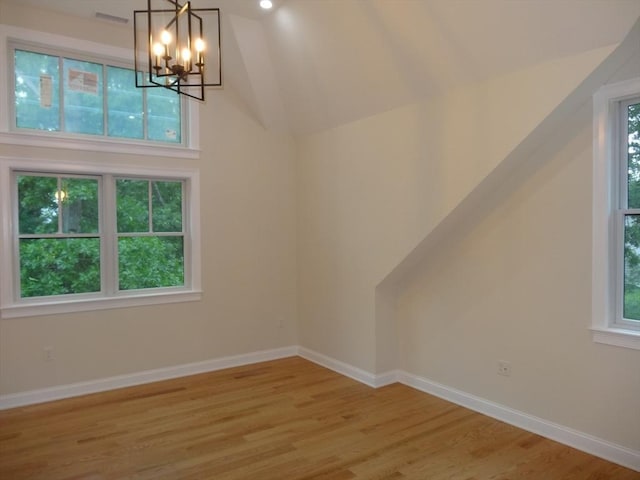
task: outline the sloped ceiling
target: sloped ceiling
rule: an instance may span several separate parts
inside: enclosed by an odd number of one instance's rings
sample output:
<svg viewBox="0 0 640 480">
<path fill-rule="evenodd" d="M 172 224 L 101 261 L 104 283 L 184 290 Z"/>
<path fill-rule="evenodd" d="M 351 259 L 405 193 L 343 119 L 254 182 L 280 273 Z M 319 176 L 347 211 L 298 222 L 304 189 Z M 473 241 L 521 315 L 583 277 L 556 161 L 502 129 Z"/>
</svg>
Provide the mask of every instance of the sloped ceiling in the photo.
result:
<svg viewBox="0 0 640 480">
<path fill-rule="evenodd" d="M 465 83 L 479 80 L 548 60 L 618 43 L 622 40 L 640 14 L 640 1 L 611 0 L 607 1 L 591 0 L 331 0 L 323 1 L 289 0 L 265 20 L 290 124 L 298 131 L 320 130 L 393 108 Z"/>
<path fill-rule="evenodd" d="M 258 0 L 193 0 L 195 6 L 220 7 L 223 15 L 223 54 L 225 86 L 237 93 L 246 108 L 267 128 L 300 133 L 319 131 L 398 107 L 464 84 L 481 80 L 538 63 L 619 43 L 640 15 L 640 0 L 278 0 L 273 10 L 266 12 L 257 7 Z M 92 17 L 98 12 L 129 18 L 131 10 L 146 8 L 145 0 L 5 0 Z"/>
</svg>

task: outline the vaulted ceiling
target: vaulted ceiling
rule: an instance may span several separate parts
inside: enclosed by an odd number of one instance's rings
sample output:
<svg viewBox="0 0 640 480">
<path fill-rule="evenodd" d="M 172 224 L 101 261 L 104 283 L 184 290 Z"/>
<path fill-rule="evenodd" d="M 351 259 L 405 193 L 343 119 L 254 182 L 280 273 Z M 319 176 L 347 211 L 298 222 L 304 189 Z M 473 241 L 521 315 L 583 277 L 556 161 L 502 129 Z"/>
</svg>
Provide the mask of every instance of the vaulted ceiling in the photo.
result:
<svg viewBox="0 0 640 480">
<path fill-rule="evenodd" d="M 453 88 L 540 63 L 619 43 L 640 15 L 640 0 L 274 0 L 275 8 L 267 12 L 257 7 L 258 0 L 192 0 L 195 7 L 220 7 L 222 15 L 224 87 L 233 91 L 249 112 L 267 127 L 285 132 L 304 133 L 322 130 L 417 101 Z M 96 11 L 129 19 L 133 10 L 146 8 L 146 0 L 7 0 L 94 18 Z"/>
</svg>

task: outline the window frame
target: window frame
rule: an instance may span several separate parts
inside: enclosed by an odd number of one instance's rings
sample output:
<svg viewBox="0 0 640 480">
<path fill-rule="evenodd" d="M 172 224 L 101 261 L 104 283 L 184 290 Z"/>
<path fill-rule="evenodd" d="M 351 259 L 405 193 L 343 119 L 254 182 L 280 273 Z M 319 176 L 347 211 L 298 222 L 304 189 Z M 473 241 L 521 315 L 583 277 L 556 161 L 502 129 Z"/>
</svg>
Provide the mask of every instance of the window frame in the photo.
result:
<svg viewBox="0 0 640 480">
<path fill-rule="evenodd" d="M 25 49 L 31 46 L 37 50 L 42 50 L 61 56 L 77 54 L 82 59 L 91 59 L 100 63 L 113 63 L 113 66 L 133 69 L 134 52 L 132 50 L 86 41 L 81 42 L 83 49 L 78 50 L 78 39 L 8 25 L 0 24 L 0 143 L 17 145 L 90 151 L 96 151 L 162 157 L 183 158 L 188 159 L 199 158 L 200 153 L 199 140 L 199 103 L 181 98 L 182 124 L 183 144 L 175 144 L 144 140 L 136 140 L 114 137 L 69 134 L 64 132 L 58 132 L 54 135 L 36 130 L 15 129 L 11 126 L 16 121 L 10 116 L 15 115 L 15 109 L 12 105 L 14 92 L 12 91 L 14 71 L 9 68 L 14 64 L 10 57 L 15 44 Z"/>
<path fill-rule="evenodd" d="M 636 211 L 628 208 L 622 203 L 626 198 L 626 188 L 621 187 L 627 180 L 627 163 L 623 151 L 621 130 L 623 125 L 622 116 L 622 106 L 631 99 L 640 96 L 640 77 L 617 83 L 605 85 L 594 94 L 593 141 L 593 197 L 592 214 L 593 218 L 592 273 L 592 337 L 594 342 L 635 349 L 640 349 L 640 329 L 622 317 L 622 309 L 624 281 L 624 215 Z"/>
<path fill-rule="evenodd" d="M 8 318 L 74 312 L 201 300 L 200 233 L 199 227 L 200 211 L 199 200 L 200 196 L 199 173 L 195 168 L 164 168 L 111 164 L 107 166 L 95 165 L 79 161 L 53 162 L 42 159 L 29 159 L 10 157 L 0 157 L 0 241 L 0 263 L 9 267 L 0 271 L 0 318 Z M 184 286 L 118 291 L 103 283 L 101 292 L 62 295 L 46 297 L 19 298 L 19 255 L 16 250 L 18 241 L 17 210 L 17 192 L 13 182 L 16 172 L 61 175 L 102 176 L 102 198 L 100 206 L 103 222 L 111 222 L 115 227 L 115 210 L 116 206 L 115 179 L 121 177 L 160 180 L 184 180 L 183 190 L 184 278 Z M 103 275 L 117 275 L 117 257 L 115 240 L 103 237 L 105 241 L 101 244 Z M 112 185 L 105 178 L 114 179 Z"/>
</svg>

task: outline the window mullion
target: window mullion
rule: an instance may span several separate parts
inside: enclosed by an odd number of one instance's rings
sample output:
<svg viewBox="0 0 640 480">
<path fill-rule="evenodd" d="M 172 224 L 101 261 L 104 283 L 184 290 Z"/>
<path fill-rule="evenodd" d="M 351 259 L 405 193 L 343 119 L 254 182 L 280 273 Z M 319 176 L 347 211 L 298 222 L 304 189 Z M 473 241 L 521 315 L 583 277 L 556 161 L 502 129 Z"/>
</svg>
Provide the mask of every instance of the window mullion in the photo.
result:
<svg viewBox="0 0 640 480">
<path fill-rule="evenodd" d="M 148 129 L 148 115 L 147 113 L 148 109 L 147 100 L 147 96 L 148 88 L 142 88 L 143 105 L 143 109 L 141 113 L 143 121 L 143 137 L 146 142 L 149 138 Z M 138 75 L 138 72 L 133 72 L 137 75 Z"/>
<path fill-rule="evenodd" d="M 190 201 L 190 193 L 186 191 L 189 188 L 186 180 L 182 181 L 181 191 L 183 200 L 182 205 L 182 235 L 183 241 L 185 286 L 192 289 L 192 267 L 191 269 L 192 261 L 192 253 L 191 242 L 192 244 L 191 232 L 188 227 L 191 225 L 191 219 L 188 212 L 190 211 L 190 204 L 188 205 Z"/>
<path fill-rule="evenodd" d="M 102 176 L 101 215 L 100 228 L 101 240 L 101 265 L 103 285 L 103 289 L 108 296 L 114 295 L 118 289 L 118 269 L 117 226 L 115 182 L 115 178 L 111 175 L 107 175 Z"/>
<path fill-rule="evenodd" d="M 625 218 L 626 210 L 620 209 L 614 214 L 614 232 L 615 258 L 615 285 L 616 299 L 614 309 L 614 313 L 613 324 L 617 323 L 618 319 L 622 319 L 624 315 L 624 294 L 625 272 L 625 255 L 624 251 L 625 243 Z"/>
<path fill-rule="evenodd" d="M 65 113 L 64 115 L 65 107 L 64 84 L 65 83 L 64 60 L 62 56 L 59 56 L 59 73 L 58 77 L 59 83 L 58 87 L 59 97 L 59 110 L 60 132 L 66 132 L 65 117 Z"/>
<path fill-rule="evenodd" d="M 105 64 L 102 64 L 102 71 L 103 103 L 103 136 L 108 137 L 109 128 L 108 121 L 108 101 L 107 97 L 108 93 L 108 87 L 107 68 Z"/>
<path fill-rule="evenodd" d="M 155 181 L 149 180 L 148 185 L 148 213 L 149 211 L 148 220 L 148 233 L 152 233 L 153 231 L 153 201 L 152 203 L 153 190 L 152 186 L 154 182 Z"/>
<path fill-rule="evenodd" d="M 62 181 L 61 177 L 57 177 L 57 190 L 55 195 L 57 207 L 58 235 L 63 233 L 63 225 L 62 192 Z"/>
<path fill-rule="evenodd" d="M 19 203 L 19 196 L 17 182 L 17 173 L 14 171 L 11 172 L 11 182 L 12 204 L 17 207 L 12 208 L 12 215 L 13 219 L 12 224 L 13 230 L 11 234 L 13 246 L 13 258 L 12 265 L 13 279 L 12 283 L 13 291 L 10 293 L 14 302 L 18 301 L 21 297 L 20 266 L 20 241 L 19 236 L 20 232 L 19 223 L 19 211 L 18 207 Z"/>
</svg>

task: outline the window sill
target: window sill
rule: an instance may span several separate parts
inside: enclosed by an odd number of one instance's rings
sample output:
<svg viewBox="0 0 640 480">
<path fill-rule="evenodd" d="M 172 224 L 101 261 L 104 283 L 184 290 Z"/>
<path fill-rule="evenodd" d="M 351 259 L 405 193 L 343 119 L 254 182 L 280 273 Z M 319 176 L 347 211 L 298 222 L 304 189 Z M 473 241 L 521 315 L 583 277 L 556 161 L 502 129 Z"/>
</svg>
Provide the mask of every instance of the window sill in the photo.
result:
<svg viewBox="0 0 640 480">
<path fill-rule="evenodd" d="M 105 152 L 123 154 L 192 159 L 199 158 L 200 150 L 171 144 L 159 144 L 141 143 L 113 140 L 109 140 L 99 137 L 89 139 L 72 137 L 55 137 L 35 133 L 21 132 L 0 132 L 0 144 L 7 144 L 36 147 L 55 148 L 96 152 Z"/>
<path fill-rule="evenodd" d="M 202 297 L 202 291 L 187 291 L 154 293 L 134 296 L 123 296 L 104 298 L 78 299 L 63 301 L 47 301 L 35 303 L 11 305 L 4 307 L 0 310 L 0 318 L 14 318 L 67 313 L 132 307 L 196 301 L 200 301 Z"/>
<path fill-rule="evenodd" d="M 593 342 L 633 349 L 640 350 L 640 331 L 631 330 L 619 328 L 613 328 L 591 327 Z"/>
</svg>

